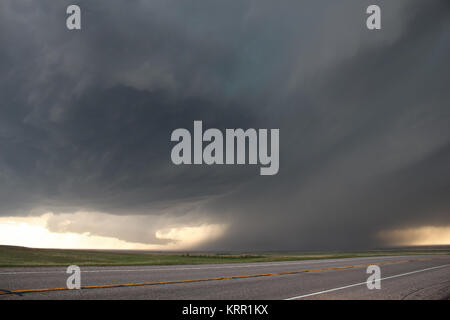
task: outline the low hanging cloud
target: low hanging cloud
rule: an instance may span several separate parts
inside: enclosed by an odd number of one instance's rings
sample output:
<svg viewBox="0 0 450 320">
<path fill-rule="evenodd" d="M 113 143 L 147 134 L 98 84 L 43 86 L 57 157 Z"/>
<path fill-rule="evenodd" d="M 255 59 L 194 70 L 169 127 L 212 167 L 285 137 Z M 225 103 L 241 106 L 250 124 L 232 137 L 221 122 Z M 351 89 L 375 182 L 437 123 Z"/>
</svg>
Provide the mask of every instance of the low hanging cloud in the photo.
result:
<svg viewBox="0 0 450 320">
<path fill-rule="evenodd" d="M 187 215 L 177 218 L 165 215 L 114 215 L 96 212 L 77 212 L 73 213 L 63 213 L 57 214 L 49 213 L 45 214 L 46 218 L 46 229 L 51 232 L 60 233 L 66 233 L 89 234 L 107 237 L 111 237 L 134 243 L 150 244 L 170 247 L 171 244 L 175 249 L 179 247 L 184 248 L 202 241 L 209 241 L 214 240 L 222 235 L 227 226 L 214 224 L 207 224 L 205 219 L 200 219 Z M 203 220 L 203 224 L 199 225 L 194 221 Z"/>
<path fill-rule="evenodd" d="M 206 1 L 201 4 L 183 1 L 79 1 L 83 16 L 83 30 L 74 33 L 65 29 L 65 9 L 70 1 L 3 0 L 0 19 L 0 216 L 40 215 L 50 211 L 55 213 L 48 225 L 52 231 L 87 233 L 161 245 L 173 240 L 174 228 L 206 226 L 228 226 L 211 231 L 219 234 L 196 244 L 198 249 L 230 250 L 325 249 L 368 247 L 386 244 L 376 236 L 384 230 L 426 226 L 450 225 L 450 165 L 450 117 L 448 84 L 450 80 L 450 4 L 447 0 L 425 1 L 376 1 L 383 9 L 383 30 L 370 32 L 365 26 L 365 8 L 374 1 L 242 1 L 236 2 Z M 271 177 L 261 177 L 254 166 L 174 166 L 170 159 L 170 133 L 177 128 L 192 128 L 193 120 L 202 120 L 205 127 L 224 128 L 280 128 L 280 173 Z"/>
</svg>

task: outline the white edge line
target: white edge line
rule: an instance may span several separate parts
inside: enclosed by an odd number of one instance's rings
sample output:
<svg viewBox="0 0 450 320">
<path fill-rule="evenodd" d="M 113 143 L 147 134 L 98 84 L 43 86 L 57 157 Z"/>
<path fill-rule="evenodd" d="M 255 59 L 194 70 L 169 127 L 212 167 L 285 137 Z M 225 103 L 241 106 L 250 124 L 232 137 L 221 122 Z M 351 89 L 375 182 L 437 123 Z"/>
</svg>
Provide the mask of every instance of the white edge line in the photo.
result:
<svg viewBox="0 0 450 320">
<path fill-rule="evenodd" d="M 297 296 L 285 299 L 283 300 L 293 300 L 307 297 L 331 292 L 353 287 L 367 284 L 367 280 L 366 282 L 363 282 L 349 285 L 341 287 L 331 289 L 313 293 L 302 295 Z M 450 266 L 450 264 L 445 264 L 447 265 L 443 265 L 424 269 L 414 271 L 406 273 L 396 275 L 382 278 L 375 281 L 380 281 L 404 276 L 413 274 L 430 270 L 442 268 Z"/>
</svg>

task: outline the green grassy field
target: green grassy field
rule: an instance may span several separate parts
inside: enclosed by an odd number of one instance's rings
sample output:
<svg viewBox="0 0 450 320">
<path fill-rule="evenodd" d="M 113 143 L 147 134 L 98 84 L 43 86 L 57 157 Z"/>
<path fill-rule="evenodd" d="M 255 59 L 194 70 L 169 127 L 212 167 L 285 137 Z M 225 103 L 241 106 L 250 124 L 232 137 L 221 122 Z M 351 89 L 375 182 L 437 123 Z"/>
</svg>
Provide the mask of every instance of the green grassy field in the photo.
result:
<svg viewBox="0 0 450 320">
<path fill-rule="evenodd" d="M 77 250 L 49 249 L 38 249 L 22 247 L 8 246 L 0 246 L 0 267 L 55 266 L 65 266 L 73 264 L 81 266 L 95 265 L 100 266 L 127 265 L 164 265 L 187 264 L 205 264 L 255 262 L 284 261 L 298 260 L 361 257 L 368 256 L 396 255 L 439 254 L 450 254 L 449 249 L 395 250 L 381 250 L 361 252 L 321 253 L 306 253 L 308 254 L 294 253 L 233 254 L 189 253 L 191 254 L 173 253 L 129 252 L 117 251 Z"/>
</svg>

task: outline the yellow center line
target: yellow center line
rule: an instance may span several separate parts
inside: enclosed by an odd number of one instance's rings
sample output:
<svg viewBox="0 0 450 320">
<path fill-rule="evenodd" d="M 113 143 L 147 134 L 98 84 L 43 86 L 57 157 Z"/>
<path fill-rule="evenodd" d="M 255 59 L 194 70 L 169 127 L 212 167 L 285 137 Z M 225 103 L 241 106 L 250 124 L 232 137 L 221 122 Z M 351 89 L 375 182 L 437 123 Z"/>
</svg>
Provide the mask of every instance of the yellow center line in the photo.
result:
<svg viewBox="0 0 450 320">
<path fill-rule="evenodd" d="M 272 276 L 287 275 L 316 272 L 337 270 L 366 267 L 372 265 L 386 265 L 419 261 L 434 260 L 430 258 L 423 258 L 419 259 L 402 260 L 383 262 L 345 266 L 330 267 L 314 269 L 307 269 L 301 270 L 280 272 L 248 275 L 227 276 L 212 278 L 195 279 L 185 280 L 178 280 L 154 282 L 131 283 L 119 284 L 91 285 L 85 286 L 81 286 L 81 289 L 111 288 L 158 285 L 176 284 L 211 281 L 240 279 Z M 31 289 L 4 291 L 0 289 L 0 295 L 34 293 L 39 292 L 60 291 L 73 290 L 66 287 L 62 287 L 60 288 L 51 288 Z"/>
</svg>

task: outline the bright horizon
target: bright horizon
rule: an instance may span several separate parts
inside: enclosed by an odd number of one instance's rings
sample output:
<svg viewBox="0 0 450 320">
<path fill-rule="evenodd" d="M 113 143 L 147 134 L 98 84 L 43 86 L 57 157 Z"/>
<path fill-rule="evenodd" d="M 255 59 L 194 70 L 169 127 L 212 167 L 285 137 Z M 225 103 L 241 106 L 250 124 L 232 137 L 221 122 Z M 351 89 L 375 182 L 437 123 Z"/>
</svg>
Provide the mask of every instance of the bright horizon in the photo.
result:
<svg viewBox="0 0 450 320">
<path fill-rule="evenodd" d="M 155 234 L 155 238 L 169 240 L 168 244 L 158 245 L 148 243 L 127 241 L 111 236 L 100 236 L 87 232 L 81 233 L 50 230 L 48 226 L 49 220 L 55 215 L 49 212 L 40 216 L 30 217 L 0 217 L 0 245 L 11 245 L 35 248 L 76 249 L 147 250 L 164 251 L 192 250 L 198 245 L 216 238 L 224 233 L 227 227 L 218 225 L 205 225 L 194 227 L 180 227 L 157 230 Z M 421 246 L 450 245 L 450 227 L 440 227 L 424 226 L 422 227 L 382 231 L 378 235 L 386 247 L 405 246 Z M 71 222 L 69 217 L 76 218 L 76 214 L 65 218 L 66 228 Z"/>
</svg>

